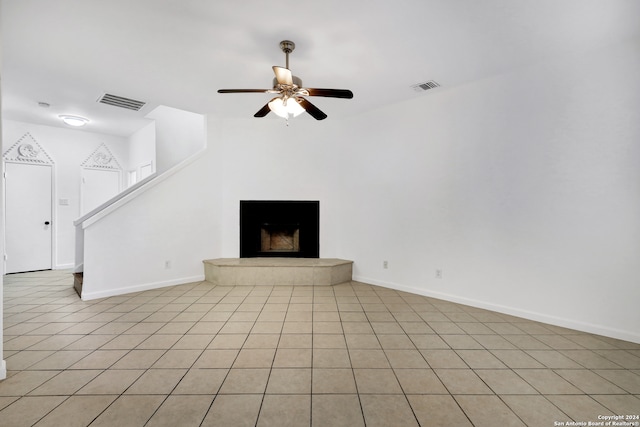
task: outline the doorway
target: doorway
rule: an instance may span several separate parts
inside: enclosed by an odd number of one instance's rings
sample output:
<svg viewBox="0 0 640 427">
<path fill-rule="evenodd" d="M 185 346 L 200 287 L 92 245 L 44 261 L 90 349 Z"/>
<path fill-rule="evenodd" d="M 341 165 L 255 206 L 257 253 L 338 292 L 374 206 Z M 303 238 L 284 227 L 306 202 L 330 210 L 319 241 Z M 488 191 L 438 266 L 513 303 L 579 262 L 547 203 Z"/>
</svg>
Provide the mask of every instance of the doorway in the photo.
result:
<svg viewBox="0 0 640 427">
<path fill-rule="evenodd" d="M 53 165 L 5 162 L 5 245 L 6 249 L 5 272 L 10 273 L 52 269 L 52 264 L 53 231 L 52 208 Z"/>
<path fill-rule="evenodd" d="M 81 185 L 80 198 L 81 216 L 85 215 L 109 200 L 120 192 L 122 188 L 122 168 L 109 149 L 103 142 L 81 165 Z"/>
<path fill-rule="evenodd" d="M 110 169 L 98 169 L 82 168 L 81 195 L 81 217 L 96 208 L 120 192 L 121 182 L 121 171 Z"/>
</svg>

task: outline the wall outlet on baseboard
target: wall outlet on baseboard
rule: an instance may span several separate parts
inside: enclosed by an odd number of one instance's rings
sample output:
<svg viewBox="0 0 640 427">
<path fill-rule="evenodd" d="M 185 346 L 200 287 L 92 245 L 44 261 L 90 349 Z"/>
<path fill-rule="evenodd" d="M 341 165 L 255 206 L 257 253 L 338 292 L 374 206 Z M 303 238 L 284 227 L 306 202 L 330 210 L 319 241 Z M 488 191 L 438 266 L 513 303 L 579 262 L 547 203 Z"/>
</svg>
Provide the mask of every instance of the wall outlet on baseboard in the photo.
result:
<svg viewBox="0 0 640 427">
<path fill-rule="evenodd" d="M 388 269 L 388 262 L 389 261 L 385 260 L 383 262 L 383 269 Z"/>
<path fill-rule="evenodd" d="M 164 264 L 165 269 L 171 269 L 171 262 L 170 260 L 166 260 Z"/>
<path fill-rule="evenodd" d="M 435 278 L 440 279 L 442 279 L 443 275 L 443 273 L 441 269 L 436 269 L 435 272 Z"/>
</svg>

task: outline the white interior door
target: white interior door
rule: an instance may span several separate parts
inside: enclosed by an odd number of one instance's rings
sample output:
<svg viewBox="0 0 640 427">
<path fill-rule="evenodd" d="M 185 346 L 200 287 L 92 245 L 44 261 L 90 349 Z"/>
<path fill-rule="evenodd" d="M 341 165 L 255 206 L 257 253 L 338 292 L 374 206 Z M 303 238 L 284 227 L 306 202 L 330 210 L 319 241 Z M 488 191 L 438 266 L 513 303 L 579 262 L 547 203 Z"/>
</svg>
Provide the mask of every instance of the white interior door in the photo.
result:
<svg viewBox="0 0 640 427">
<path fill-rule="evenodd" d="M 82 168 L 81 203 L 81 215 L 88 213 L 108 200 L 120 192 L 120 170 L 106 169 L 96 169 Z"/>
<path fill-rule="evenodd" d="M 6 173 L 5 184 L 5 218 L 6 272 L 10 273 L 52 269 L 52 166 L 8 162 L 5 169 Z"/>
<path fill-rule="evenodd" d="M 153 168 L 152 163 L 148 163 L 140 166 L 140 180 L 141 180 L 149 176 L 153 173 Z"/>
</svg>

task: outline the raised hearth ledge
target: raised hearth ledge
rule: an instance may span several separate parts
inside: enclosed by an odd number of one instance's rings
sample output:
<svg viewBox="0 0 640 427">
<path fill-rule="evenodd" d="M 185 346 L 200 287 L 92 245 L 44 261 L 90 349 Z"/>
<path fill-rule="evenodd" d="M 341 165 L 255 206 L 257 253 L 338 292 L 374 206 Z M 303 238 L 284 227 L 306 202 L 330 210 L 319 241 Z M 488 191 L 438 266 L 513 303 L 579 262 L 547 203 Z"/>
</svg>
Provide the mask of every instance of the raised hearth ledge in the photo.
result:
<svg viewBox="0 0 640 427">
<path fill-rule="evenodd" d="M 203 261 L 205 270 L 205 280 L 216 285 L 231 286 L 246 285 L 250 286 L 263 285 L 271 286 L 286 285 L 317 286 L 329 286 L 351 281 L 353 261 L 329 258 L 288 258 L 267 257 L 263 258 L 222 258 Z"/>
</svg>

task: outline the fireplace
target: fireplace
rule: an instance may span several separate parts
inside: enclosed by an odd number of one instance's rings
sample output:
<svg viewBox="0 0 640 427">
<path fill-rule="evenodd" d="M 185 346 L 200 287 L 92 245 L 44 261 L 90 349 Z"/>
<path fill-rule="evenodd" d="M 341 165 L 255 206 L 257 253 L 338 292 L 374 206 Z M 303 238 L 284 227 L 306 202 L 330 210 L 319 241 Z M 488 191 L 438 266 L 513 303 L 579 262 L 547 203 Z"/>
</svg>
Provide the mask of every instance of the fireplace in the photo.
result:
<svg viewBox="0 0 640 427">
<path fill-rule="evenodd" d="M 284 257 L 319 258 L 319 201 L 240 201 L 240 258 L 261 257 Z"/>
<path fill-rule="evenodd" d="M 300 228 L 300 223 L 292 224 L 273 224 L 265 223 L 261 225 L 261 252 L 300 252 L 299 235 Z"/>
</svg>

